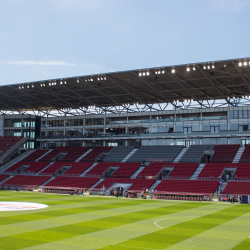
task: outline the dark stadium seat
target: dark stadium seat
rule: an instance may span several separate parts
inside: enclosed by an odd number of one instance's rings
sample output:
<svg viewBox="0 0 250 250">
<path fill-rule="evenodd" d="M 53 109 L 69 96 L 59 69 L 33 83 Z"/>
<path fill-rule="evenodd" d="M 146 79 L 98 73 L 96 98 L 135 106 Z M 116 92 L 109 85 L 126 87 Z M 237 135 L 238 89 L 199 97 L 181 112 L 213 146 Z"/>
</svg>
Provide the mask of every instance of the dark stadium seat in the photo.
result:
<svg viewBox="0 0 250 250">
<path fill-rule="evenodd" d="M 41 185 L 50 179 L 52 177 L 44 176 L 40 176 L 22 175 L 15 175 L 15 176 L 6 181 L 1 184 L 3 186 L 39 186 Z"/>
<path fill-rule="evenodd" d="M 61 156 L 64 156 L 60 159 L 58 160 L 62 161 L 68 161 L 72 162 L 76 160 L 82 155 L 87 152 L 90 148 L 91 147 L 57 147 L 40 159 L 39 161 L 51 161 L 55 158 L 56 158 L 61 154 Z M 65 156 L 62 155 L 65 154 Z"/>
<path fill-rule="evenodd" d="M 7 152 L 10 148 L 11 148 L 24 137 L 22 136 L 0 136 L 0 156 Z"/>
<path fill-rule="evenodd" d="M 219 184 L 219 181 L 211 181 L 191 180 L 162 180 L 159 185 L 156 186 L 155 189 L 157 192 L 172 193 L 177 193 L 175 194 L 182 193 L 205 194 L 210 194 L 214 193 L 217 188 Z"/>
<path fill-rule="evenodd" d="M 250 182 L 236 181 L 229 181 L 224 189 L 222 194 L 226 195 L 227 194 L 234 194 L 244 195 L 242 194 L 249 195 L 250 193 Z"/>
<path fill-rule="evenodd" d="M 95 184 L 99 179 L 100 178 L 82 177 L 69 177 L 59 176 L 54 179 L 48 182 L 44 187 L 47 188 L 69 188 L 75 189 L 80 188 L 89 188 Z"/>
<path fill-rule="evenodd" d="M 155 180 L 153 179 L 138 179 L 120 178 L 106 178 L 96 186 L 95 185 L 94 190 L 96 190 L 100 189 L 104 186 L 106 189 L 106 190 L 108 189 L 116 183 L 121 183 L 130 185 L 132 184 L 132 186 L 130 186 L 128 190 L 131 191 L 140 191 L 148 189 L 155 183 Z"/>
<path fill-rule="evenodd" d="M 86 155 L 79 161 L 84 162 L 95 162 L 96 158 L 102 154 L 102 153 L 106 153 L 112 149 L 114 147 L 102 146 L 98 146 L 96 147 L 90 152 Z"/>
<path fill-rule="evenodd" d="M 219 163 L 231 163 L 235 157 L 239 149 L 240 145 L 238 144 L 229 144 L 225 145 L 216 145 L 214 148 L 214 154 L 211 159 L 210 162 Z"/>
<path fill-rule="evenodd" d="M 199 165 L 199 163 L 151 163 L 143 169 L 138 175 L 137 178 L 145 178 L 149 176 L 154 177 L 158 175 L 164 167 L 171 168 L 173 167 L 173 169 L 171 173 L 170 173 L 168 177 L 171 178 L 190 178 Z"/>
<path fill-rule="evenodd" d="M 246 163 L 207 163 L 204 167 L 201 172 L 198 176 L 198 178 L 213 178 L 218 179 L 219 175 L 220 177 L 222 173 L 225 168 L 232 168 L 237 169 L 234 175 L 235 176 L 231 176 L 233 179 L 236 175 L 237 177 L 237 179 L 249 179 L 250 181 L 250 164 Z"/>
<path fill-rule="evenodd" d="M 139 168 L 140 167 L 140 163 L 124 163 L 116 162 L 118 163 L 112 162 L 100 162 L 93 168 L 88 172 L 87 171 L 86 176 L 96 176 L 101 177 L 106 171 L 106 176 L 108 175 L 107 170 L 112 167 L 114 168 L 118 168 L 112 175 L 112 177 L 128 178 L 132 176 Z"/>
<path fill-rule="evenodd" d="M 22 160 L 24 161 L 34 161 L 36 160 L 43 155 L 49 151 L 48 149 L 38 149 L 36 150 L 29 155 Z"/>
</svg>

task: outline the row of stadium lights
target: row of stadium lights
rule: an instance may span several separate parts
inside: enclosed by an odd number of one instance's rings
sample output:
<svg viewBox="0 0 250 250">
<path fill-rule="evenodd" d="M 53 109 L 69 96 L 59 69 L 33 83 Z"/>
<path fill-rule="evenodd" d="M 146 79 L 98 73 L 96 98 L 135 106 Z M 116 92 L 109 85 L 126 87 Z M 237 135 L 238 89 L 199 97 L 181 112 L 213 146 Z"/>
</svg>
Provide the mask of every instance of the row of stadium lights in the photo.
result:
<svg viewBox="0 0 250 250">
<path fill-rule="evenodd" d="M 33 88 L 34 88 L 34 87 L 33 83 L 32 85 L 27 85 L 27 88 L 31 88 L 29 87 Z M 19 89 L 24 89 L 25 88 L 23 84 L 22 86 L 19 86 Z"/>
<path fill-rule="evenodd" d="M 204 70 L 209 69 L 213 69 L 215 68 L 214 64 L 210 65 L 204 65 L 203 68 Z M 148 71 L 144 72 L 139 72 L 139 76 L 149 76 L 150 74 L 150 72 Z M 155 71 L 155 74 L 165 74 L 165 70 L 157 70 L 159 71 Z M 191 71 L 191 67 L 188 66 L 186 69 L 187 72 L 190 72 Z M 171 71 L 173 74 L 177 72 L 175 71 L 177 70 L 173 69 Z M 192 69 L 194 71 L 196 70 L 195 66 L 193 66 Z"/>
<path fill-rule="evenodd" d="M 100 81 L 107 80 L 107 78 L 105 77 L 98 77 L 97 80 Z M 85 79 L 85 83 L 86 82 L 94 81 L 94 79 L 92 78 L 88 79 Z M 77 82 L 79 83 L 79 79 Z"/>
<path fill-rule="evenodd" d="M 53 82 L 49 82 L 48 85 L 49 86 L 53 86 L 57 85 L 57 82 L 55 81 L 51 81 Z M 97 79 L 98 81 L 102 81 L 108 79 L 105 77 L 98 77 Z M 66 79 L 64 82 L 61 78 L 60 85 L 67 84 L 67 83 Z M 92 78 L 88 79 L 85 79 L 85 83 L 86 82 L 94 81 L 94 79 Z M 33 84 L 31 85 L 28 84 L 26 87 L 27 87 L 28 88 L 34 88 L 34 85 Z M 24 89 L 25 87 L 25 86 L 23 85 L 21 85 L 20 84 L 19 89 Z M 45 83 L 41 83 L 40 86 L 41 87 L 45 87 L 46 85 Z M 79 81 L 81 80 L 77 79 L 77 83 L 81 82 Z"/>
<path fill-rule="evenodd" d="M 250 65 L 250 60 L 249 62 L 245 61 L 243 62 L 239 62 L 239 64 L 238 64 L 240 67 Z"/>
</svg>

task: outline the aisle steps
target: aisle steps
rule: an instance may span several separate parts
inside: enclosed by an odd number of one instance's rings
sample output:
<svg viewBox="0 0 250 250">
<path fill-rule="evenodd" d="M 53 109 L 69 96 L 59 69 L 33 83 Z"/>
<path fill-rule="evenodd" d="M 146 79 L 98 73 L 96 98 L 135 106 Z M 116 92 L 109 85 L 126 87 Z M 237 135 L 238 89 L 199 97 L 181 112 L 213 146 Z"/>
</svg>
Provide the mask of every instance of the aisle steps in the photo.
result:
<svg viewBox="0 0 250 250">
<path fill-rule="evenodd" d="M 43 157 L 52 151 L 54 149 L 51 149 L 44 154 L 35 160 L 37 162 Z"/>
<path fill-rule="evenodd" d="M 98 164 L 99 163 L 95 163 L 91 166 L 80 175 L 79 177 L 82 177 L 86 174 Z"/>
<path fill-rule="evenodd" d="M 132 150 L 121 162 L 125 162 L 139 149 L 137 148 L 136 148 Z"/>
<path fill-rule="evenodd" d="M 75 161 L 76 162 L 80 162 L 81 159 L 85 157 L 88 153 L 89 153 L 94 149 L 90 149 L 86 152 Z"/>
<path fill-rule="evenodd" d="M 136 179 L 137 175 L 146 167 L 141 167 L 130 177 L 132 179 Z"/>
<path fill-rule="evenodd" d="M 178 163 L 182 156 L 184 155 L 188 148 L 183 148 L 181 152 L 179 154 L 175 159 L 173 162 L 174 163 Z"/>
<path fill-rule="evenodd" d="M 245 148 L 243 145 L 242 147 L 240 147 L 236 155 L 235 156 L 235 157 L 232 163 L 238 163 L 240 159 Z"/>
<path fill-rule="evenodd" d="M 205 165 L 205 163 L 201 163 L 195 171 L 191 177 L 190 180 L 196 180 L 198 176 L 204 167 Z"/>
</svg>

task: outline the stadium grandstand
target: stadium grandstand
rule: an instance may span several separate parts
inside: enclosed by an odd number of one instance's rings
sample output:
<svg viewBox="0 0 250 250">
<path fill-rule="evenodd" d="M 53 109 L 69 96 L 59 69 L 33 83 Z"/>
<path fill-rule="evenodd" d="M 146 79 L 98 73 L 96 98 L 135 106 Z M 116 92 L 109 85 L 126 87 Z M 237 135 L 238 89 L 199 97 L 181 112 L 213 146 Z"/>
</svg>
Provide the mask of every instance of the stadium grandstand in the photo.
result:
<svg viewBox="0 0 250 250">
<path fill-rule="evenodd" d="M 250 195 L 250 58 L 239 59 L 187 64 L 94 75 L 55 79 L 4 86 L 0 86 L 0 187 L 4 189 L 31 190 L 39 188 L 45 192 L 69 193 L 78 190 L 95 194 L 101 192 L 108 195 L 113 194 L 114 190 L 121 192 L 127 191 L 131 198 L 142 192 L 152 192 L 160 199 L 184 199 L 201 200 L 205 197 L 221 197 Z"/>
</svg>

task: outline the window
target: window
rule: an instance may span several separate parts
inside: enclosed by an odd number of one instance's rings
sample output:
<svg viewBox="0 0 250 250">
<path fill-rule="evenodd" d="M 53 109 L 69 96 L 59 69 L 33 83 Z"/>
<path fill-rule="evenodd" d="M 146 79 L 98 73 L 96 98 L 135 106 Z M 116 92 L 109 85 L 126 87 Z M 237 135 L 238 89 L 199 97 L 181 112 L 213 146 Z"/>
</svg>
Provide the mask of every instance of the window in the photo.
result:
<svg viewBox="0 0 250 250">
<path fill-rule="evenodd" d="M 183 133 L 183 124 L 176 124 L 175 132 L 176 130 L 176 132 L 180 132 Z"/>
<path fill-rule="evenodd" d="M 210 138 L 202 138 L 202 144 L 205 145 L 210 145 Z"/>
<path fill-rule="evenodd" d="M 238 137 L 232 138 L 234 137 L 230 138 L 230 144 L 239 144 L 240 142 L 239 143 L 239 138 Z"/>
<path fill-rule="evenodd" d="M 200 139 L 191 139 L 191 145 L 199 145 L 200 143 Z"/>
<path fill-rule="evenodd" d="M 144 146 L 148 146 L 149 144 L 149 140 L 141 140 L 141 145 Z"/>
</svg>

